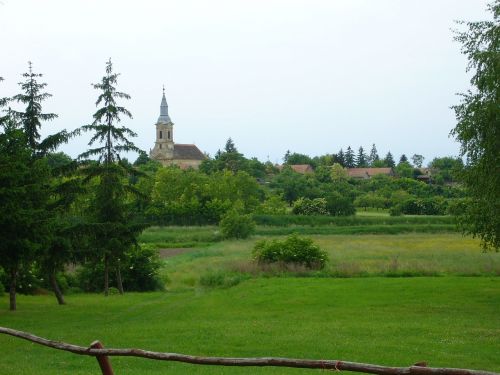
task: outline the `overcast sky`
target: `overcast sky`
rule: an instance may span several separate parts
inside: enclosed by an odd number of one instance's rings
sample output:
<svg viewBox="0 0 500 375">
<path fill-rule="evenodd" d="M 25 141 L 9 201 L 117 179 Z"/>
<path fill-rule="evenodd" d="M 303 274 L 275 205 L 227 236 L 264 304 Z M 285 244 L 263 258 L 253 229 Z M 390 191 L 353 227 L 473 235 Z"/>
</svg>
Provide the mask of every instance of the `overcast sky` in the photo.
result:
<svg viewBox="0 0 500 375">
<path fill-rule="evenodd" d="M 59 113 L 59 119 L 43 125 L 43 134 L 49 134 L 64 128 L 70 130 L 92 121 L 98 92 L 90 86 L 103 77 L 106 60 L 111 56 L 116 71 L 120 73 L 119 88 L 133 97 L 124 104 L 135 117 L 122 123 L 138 133 L 135 143 L 147 152 L 153 146 L 163 84 L 165 84 L 170 117 L 174 123 L 174 140 L 178 143 L 195 143 L 201 150 L 213 155 L 232 136 L 239 151 L 250 157 L 279 162 L 287 150 L 313 155 L 337 152 L 341 148 L 362 146 L 368 151 L 374 142 L 382 157 L 389 150 L 395 155 L 421 153 L 427 163 L 435 156 L 458 155 L 459 145 L 447 135 L 456 123 L 451 106 L 460 100 L 455 94 L 469 88 L 469 78 L 465 71 L 466 61 L 453 37 L 454 20 L 481 20 L 489 17 L 484 0 L 325 0 L 183 1 L 65 0 L 0 0 L 0 74 L 5 80 L 0 86 L 0 97 L 18 94 L 17 84 L 31 59 L 35 71 L 44 74 L 43 80 L 53 97 L 44 103 L 44 110 Z M 74 157 L 87 148 L 86 139 L 80 137 L 61 149 Z"/>
</svg>

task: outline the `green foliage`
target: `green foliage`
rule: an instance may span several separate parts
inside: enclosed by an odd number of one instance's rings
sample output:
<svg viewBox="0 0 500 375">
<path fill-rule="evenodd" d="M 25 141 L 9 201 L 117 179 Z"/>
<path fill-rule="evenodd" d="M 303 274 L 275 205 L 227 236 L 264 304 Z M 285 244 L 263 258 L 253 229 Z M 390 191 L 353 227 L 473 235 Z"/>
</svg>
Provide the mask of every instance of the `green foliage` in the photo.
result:
<svg viewBox="0 0 500 375">
<path fill-rule="evenodd" d="M 335 191 L 332 191 L 326 195 L 326 208 L 329 214 L 335 216 L 349 216 L 354 215 L 356 211 L 354 206 L 353 201 L 350 197 Z"/>
<path fill-rule="evenodd" d="M 30 269 L 34 259 L 46 240 L 47 228 L 46 212 L 44 210 L 50 195 L 50 171 L 45 159 L 34 159 L 25 134 L 17 125 L 10 116 L 3 124 L 3 130 L 0 135 L 0 263 L 9 277 L 9 285 L 15 286 L 19 274 Z M 12 311 L 16 309 L 15 303 L 11 305 Z"/>
<path fill-rule="evenodd" d="M 395 162 L 392 155 L 390 151 L 389 151 L 384 159 L 384 164 L 386 164 L 382 166 L 384 166 L 394 168 L 395 166 Z"/>
<path fill-rule="evenodd" d="M 488 7 L 493 17 L 492 21 L 470 22 L 460 22 L 468 28 L 464 31 L 457 31 L 455 40 L 462 44 L 462 52 L 468 59 L 467 71 L 472 71 L 471 84 L 473 88 L 466 93 L 462 95 L 462 102 L 454 107 L 457 123 L 451 133 L 461 144 L 461 155 L 466 157 L 466 165 L 461 175 L 461 179 L 467 188 L 471 198 L 467 211 L 460 221 L 465 232 L 481 238 L 483 248 L 500 249 L 500 137 L 499 133 L 500 125 L 500 108 L 498 104 L 500 99 L 500 63 L 500 1 L 495 0 Z"/>
<path fill-rule="evenodd" d="M 312 166 L 315 167 L 316 165 L 312 158 L 307 155 L 302 154 L 298 153 L 291 153 L 288 150 L 283 158 L 284 164 L 289 165 L 296 165 L 307 164 Z"/>
<path fill-rule="evenodd" d="M 374 163 L 380 160 L 375 144 L 373 144 L 371 149 L 370 154 L 368 157 L 368 162 L 370 166 L 370 167 L 374 167 Z"/>
<path fill-rule="evenodd" d="M 253 217 L 258 225 L 273 226 L 294 226 L 299 225 L 322 226 L 361 226 L 384 225 L 398 225 L 403 224 L 412 225 L 431 224 L 429 225 L 448 224 L 454 224 L 454 218 L 447 216 L 429 216 L 413 217 L 393 218 L 386 216 L 346 216 L 342 217 L 328 216 L 312 216 L 290 215 L 254 215 Z"/>
<path fill-rule="evenodd" d="M 393 206 L 389 209 L 390 216 L 393 217 L 398 216 L 402 216 L 403 214 L 402 204 L 398 204 Z"/>
<path fill-rule="evenodd" d="M 328 215 L 327 204 L 327 200 L 324 198 L 317 198 L 313 199 L 305 198 L 300 198 L 294 202 L 292 210 L 293 214 L 300 215 Z"/>
<path fill-rule="evenodd" d="M 356 158 L 356 167 L 361 168 L 368 167 L 368 159 L 364 151 L 363 147 L 360 147 Z"/>
<path fill-rule="evenodd" d="M 88 145 L 94 147 L 80 154 L 78 158 L 84 160 L 83 167 L 79 170 L 85 177 L 87 182 L 97 181 L 87 216 L 87 233 L 94 252 L 93 257 L 104 262 L 105 295 L 109 292 L 107 283 L 110 264 L 123 257 L 125 250 L 137 242 L 137 237 L 145 225 L 137 222 L 132 209 L 127 203 L 130 195 L 140 195 L 139 191 L 131 184 L 130 176 L 136 176 L 140 173 L 130 165 L 127 160 L 121 158 L 119 153 L 128 152 L 134 152 L 143 153 L 128 138 L 137 136 L 134 132 L 125 126 L 118 126 L 122 116 L 132 117 L 131 113 L 125 108 L 117 104 L 117 99 L 130 99 L 128 94 L 117 91 L 116 87 L 119 74 L 113 72 L 111 58 L 106 64 L 106 73 L 100 83 L 93 84 L 94 88 L 100 91 L 96 102 L 97 110 L 93 115 L 94 121 L 89 125 L 84 125 L 73 133 L 91 132 L 92 136 Z M 88 158 L 97 157 L 97 162 Z"/>
<path fill-rule="evenodd" d="M 369 192 L 365 194 L 360 196 L 354 201 L 354 205 L 357 207 L 362 207 L 366 209 L 368 207 L 379 209 L 381 208 L 385 208 L 387 199 L 384 197 L 380 195 L 373 192 Z"/>
<path fill-rule="evenodd" d="M 159 272 L 161 265 L 161 261 L 159 257 L 158 251 L 154 246 L 148 245 L 143 245 L 139 246 L 132 246 L 124 253 L 122 258 L 118 261 L 118 266 L 120 267 L 124 290 L 129 291 L 142 291 L 163 290 L 163 285 L 159 276 Z M 87 292 L 98 292 L 102 291 L 104 283 L 104 266 L 103 262 L 97 261 L 84 263 L 77 271 L 77 277 L 78 287 Z M 110 284 L 116 283 L 116 273 L 110 273 Z"/>
<path fill-rule="evenodd" d="M 401 161 L 395 168 L 395 172 L 398 177 L 408 178 L 412 178 L 414 169 L 413 168 L 408 161 Z"/>
<path fill-rule="evenodd" d="M 42 113 L 42 102 L 53 95 L 41 91 L 48 85 L 45 83 L 39 83 L 36 79 L 42 77 L 42 74 L 34 73 L 32 69 L 32 63 L 29 61 L 29 71 L 21 75 L 27 80 L 18 84 L 21 86 L 22 93 L 15 95 L 12 99 L 26 105 L 26 109 L 22 112 L 16 111 L 11 112 L 19 120 L 23 128 L 27 141 L 28 147 L 32 150 L 33 154 L 44 155 L 48 152 L 54 150 L 62 143 L 68 140 L 68 135 L 65 130 L 50 136 L 40 141 L 41 136 L 39 130 L 41 126 L 41 122 L 52 120 L 58 117 L 55 113 Z"/>
<path fill-rule="evenodd" d="M 406 200 L 398 205 L 400 210 L 403 214 L 416 215 L 443 215 L 446 213 L 447 203 L 444 198 L 438 197 L 433 197 L 429 198 L 411 198 Z"/>
<path fill-rule="evenodd" d="M 286 213 L 287 209 L 287 205 L 280 195 L 271 195 L 262 202 L 260 206 L 258 206 L 255 212 L 256 214 L 273 215 L 282 215 Z"/>
<path fill-rule="evenodd" d="M 256 261 L 261 264 L 268 263 L 280 263 L 302 265 L 311 269 L 323 269 L 328 259 L 327 253 L 314 244 L 312 238 L 300 237 L 295 233 L 283 240 L 263 240 L 256 243 L 253 250 L 253 256 Z"/>
<path fill-rule="evenodd" d="M 441 184 L 446 183 L 451 183 L 456 181 L 463 168 L 463 163 L 460 158 L 448 157 L 443 157 L 439 158 L 434 158 L 431 162 L 429 166 L 433 171 L 433 179 Z"/>
<path fill-rule="evenodd" d="M 356 165 L 354 152 L 349 145 L 348 147 L 345 154 L 344 155 L 344 167 L 349 168 L 354 168 Z"/>
<path fill-rule="evenodd" d="M 250 215 L 241 213 L 238 209 L 231 209 L 223 216 L 220 222 L 219 226 L 222 234 L 224 238 L 230 238 L 243 239 L 248 237 L 255 232 L 255 223 Z"/>
<path fill-rule="evenodd" d="M 160 168 L 156 174 L 154 184 L 151 188 L 151 205 L 147 212 L 150 221 L 159 224 L 191 225 L 210 224 L 217 224 L 229 209 L 236 204 L 242 204 L 243 212 L 252 212 L 259 204 L 263 197 L 263 193 L 256 180 L 245 172 L 238 172 L 234 174 L 229 171 L 218 171 L 208 175 L 202 172 L 193 170 L 182 170 L 176 167 Z"/>
</svg>

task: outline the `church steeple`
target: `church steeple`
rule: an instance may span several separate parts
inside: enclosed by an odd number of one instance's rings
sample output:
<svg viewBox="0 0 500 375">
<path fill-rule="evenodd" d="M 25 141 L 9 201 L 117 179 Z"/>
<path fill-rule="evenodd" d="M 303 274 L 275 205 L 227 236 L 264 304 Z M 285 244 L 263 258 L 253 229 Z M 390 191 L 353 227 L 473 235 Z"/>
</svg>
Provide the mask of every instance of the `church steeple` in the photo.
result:
<svg viewBox="0 0 500 375">
<path fill-rule="evenodd" d="M 163 85 L 163 94 L 161 103 L 160 108 L 160 115 L 158 119 L 157 123 L 171 123 L 171 120 L 168 114 L 168 106 L 165 95 L 165 88 Z"/>
</svg>

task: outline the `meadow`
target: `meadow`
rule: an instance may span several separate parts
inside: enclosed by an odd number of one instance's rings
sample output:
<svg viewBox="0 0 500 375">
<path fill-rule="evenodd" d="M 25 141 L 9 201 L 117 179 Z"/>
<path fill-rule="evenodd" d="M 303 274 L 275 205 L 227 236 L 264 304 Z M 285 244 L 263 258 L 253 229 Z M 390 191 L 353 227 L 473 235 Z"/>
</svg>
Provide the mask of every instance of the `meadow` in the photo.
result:
<svg viewBox="0 0 500 375">
<path fill-rule="evenodd" d="M 257 241 L 271 237 L 264 230 L 295 228 L 341 228 L 350 226 L 325 224 L 317 226 L 258 226 L 256 235 L 246 240 L 221 240 L 217 227 L 153 227 L 143 233 L 140 240 L 159 247 L 163 259 L 162 276 L 166 284 L 164 292 L 136 293 L 106 297 L 96 294 L 74 294 L 67 296 L 67 305 L 58 307 L 52 295 L 19 296 L 17 312 L 7 312 L 8 295 L 1 296 L 0 325 L 27 331 L 49 338 L 85 346 L 98 338 L 107 347 L 136 347 L 150 350 L 212 356 L 250 357 L 269 356 L 321 359 L 337 359 L 406 367 L 424 359 L 432 366 L 472 368 L 500 372 L 500 276 L 500 253 L 485 253 L 480 250 L 478 241 L 453 231 L 426 233 L 416 231 L 397 234 L 311 234 L 315 242 L 328 253 L 330 260 L 324 271 L 310 271 L 300 268 L 258 267 L 252 259 L 252 248 Z M 56 351 L 0 334 L 0 374 L 79 374 L 100 373 L 95 359 Z M 314 371 L 278 368 L 226 368 L 113 357 L 112 362 L 116 374 L 305 374 Z M 382 226 L 413 225 L 396 222 Z M 272 238 L 282 238 L 280 231 Z M 435 226 L 440 223 L 423 224 Z"/>
</svg>

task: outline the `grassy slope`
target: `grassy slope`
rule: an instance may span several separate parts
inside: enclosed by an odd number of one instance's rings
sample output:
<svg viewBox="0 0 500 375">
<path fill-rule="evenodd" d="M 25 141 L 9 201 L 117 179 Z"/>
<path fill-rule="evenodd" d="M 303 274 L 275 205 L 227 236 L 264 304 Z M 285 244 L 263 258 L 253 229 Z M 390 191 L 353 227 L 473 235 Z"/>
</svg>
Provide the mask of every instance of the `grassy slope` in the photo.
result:
<svg viewBox="0 0 500 375">
<path fill-rule="evenodd" d="M 277 278 L 248 280 L 231 289 L 221 290 L 134 294 L 106 298 L 96 295 L 77 295 L 68 297 L 69 306 L 58 307 L 51 296 L 19 297 L 19 310 L 15 314 L 0 309 L 0 324 L 29 331 L 51 338 L 86 345 L 95 339 L 101 339 L 107 347 L 141 347 L 153 350 L 227 356 L 279 356 L 340 359 L 395 365 L 408 365 L 420 360 L 428 360 L 432 366 L 452 366 L 500 371 L 498 356 L 500 349 L 500 278 L 486 277 L 477 278 L 455 277 L 425 278 L 385 278 L 324 279 L 302 278 Z M 0 336 L 0 374 L 78 374 L 99 373 L 94 359 L 62 353 L 39 347 L 17 339 Z M 284 374 L 313 373 L 303 370 L 199 367 L 127 358 L 112 358 L 116 374 Z M 0 298 L 3 306 L 7 306 L 7 296 Z"/>
</svg>

